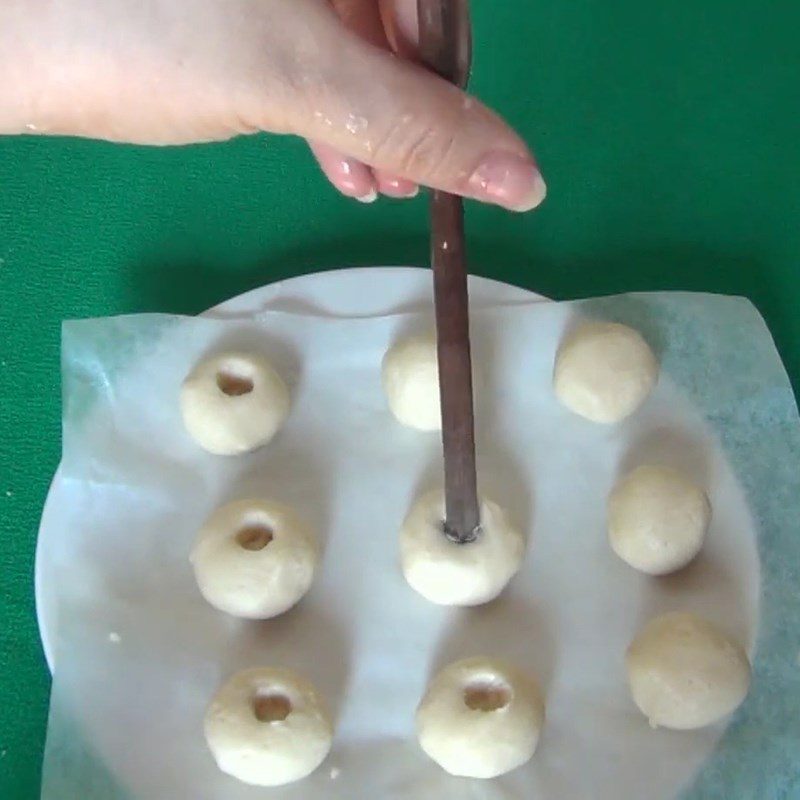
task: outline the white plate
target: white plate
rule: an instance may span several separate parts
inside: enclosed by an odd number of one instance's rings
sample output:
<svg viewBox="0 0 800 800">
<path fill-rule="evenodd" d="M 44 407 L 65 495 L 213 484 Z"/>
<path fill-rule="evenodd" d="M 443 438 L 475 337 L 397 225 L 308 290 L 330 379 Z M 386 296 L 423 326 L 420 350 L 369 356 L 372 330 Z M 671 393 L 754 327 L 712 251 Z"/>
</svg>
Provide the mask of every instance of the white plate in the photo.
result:
<svg viewBox="0 0 800 800">
<path fill-rule="evenodd" d="M 690 298 L 671 298 L 664 377 L 643 411 L 620 427 L 593 426 L 565 412 L 549 391 L 553 354 L 574 311 L 568 303 L 489 311 L 475 317 L 476 363 L 493 372 L 486 383 L 493 407 L 482 426 L 482 485 L 532 531 L 535 557 L 527 560 L 513 591 L 493 605 L 468 616 L 434 611 L 408 590 L 397 570 L 395 549 L 370 523 L 388 513 L 395 529 L 425 469 L 441 458 L 435 435 L 422 448 L 419 437 L 390 424 L 374 366 L 407 320 L 384 316 L 431 307 L 431 279 L 428 271 L 376 269 L 323 274 L 266 287 L 211 310 L 211 317 L 245 319 L 264 309 L 283 312 L 242 326 L 269 338 L 274 332 L 306 362 L 283 444 L 313 443 L 315 456 L 326 454 L 325 476 L 336 476 L 336 513 L 327 529 L 326 568 L 298 614 L 266 626 L 248 626 L 231 640 L 230 621 L 212 613 L 198 598 L 184 557 L 197 523 L 229 490 L 244 491 L 247 475 L 303 502 L 310 491 L 327 496 L 302 458 L 291 462 L 291 449 L 256 455 L 267 471 L 202 459 L 183 432 L 175 403 L 141 403 L 142 396 L 174 398 L 186 369 L 219 340 L 220 327 L 194 320 L 169 321 L 184 334 L 160 336 L 153 358 L 127 359 L 127 329 L 138 342 L 160 329 L 152 319 L 103 321 L 87 339 L 87 361 L 73 353 L 71 374 L 109 400 L 87 415 L 67 452 L 78 459 L 77 483 L 57 474 L 43 517 L 37 564 L 37 598 L 44 644 L 50 651 L 71 620 L 70 657 L 60 663 L 53 696 L 58 720 L 58 699 L 77 701 L 77 723 L 48 741 L 49 763 L 69 767 L 61 778 L 84 775 L 60 755 L 80 730 L 91 754 L 137 797 L 247 797 L 255 795 L 216 772 L 202 743 L 198 715 L 223 675 L 268 657 L 310 672 L 324 694 L 338 704 L 336 749 L 326 769 L 281 797 L 354 797 L 373 780 L 373 796 L 402 798 L 521 797 L 538 788 L 544 797 L 569 785 L 571 798 L 625 796 L 671 796 L 712 754 L 724 725 L 682 736 L 649 731 L 625 690 L 622 654 L 634 630 L 650 615 L 677 607 L 696 610 L 722 622 L 751 647 L 757 626 L 759 574 L 755 527 L 741 486 L 718 442 L 728 423 L 708 427 L 696 396 L 672 382 L 687 327 L 674 325 L 674 310 L 692 306 Z M 421 756 L 413 741 L 410 719 L 431 667 L 472 650 L 499 653 L 528 665 L 541 677 L 549 699 L 546 741 L 535 764 L 496 782 L 479 785 L 454 782 Z M 616 475 L 630 459 L 656 456 L 700 473 L 714 504 L 714 523 L 702 558 L 682 574 L 659 582 L 638 575 L 609 554 L 599 514 Z M 103 490 L 108 473 L 91 471 L 95 458 L 114 472 L 118 458 L 133 487 L 151 479 L 156 491 L 125 505 Z M 531 303 L 529 293 L 477 279 L 472 288 L 474 306 Z M 59 626 L 59 603 L 77 599 L 60 588 L 66 574 L 87 600 Z M 181 487 L 179 463 L 205 471 L 202 482 Z M 120 726 L 119 707 L 133 685 L 137 702 Z M 77 542 L 76 570 L 55 569 Z M 121 345 L 119 359 L 93 348 L 106 340 Z M 655 321 L 646 300 L 635 326 Z M 76 796 L 54 782 L 47 797 Z M 692 379 L 711 364 L 703 358 L 692 363 Z M 85 504 L 68 501 L 86 488 Z M 139 471 L 127 473 L 128 456 Z"/>
<path fill-rule="evenodd" d="M 368 268 L 337 270 L 306 275 L 264 286 L 231 299 L 205 312 L 201 316 L 230 319 L 247 317 L 268 309 L 297 313 L 350 317 L 366 317 L 422 310 L 431 306 L 432 278 L 429 270 L 407 267 Z M 35 598 L 40 635 L 46 659 L 52 673 L 54 665 L 54 646 L 62 578 L 50 556 L 54 551 L 53 544 L 71 533 L 63 524 L 63 506 L 67 497 L 60 467 L 55 474 L 43 509 L 38 536 L 35 565 Z M 517 287 L 470 275 L 469 289 L 473 307 L 503 304 L 527 303 L 544 298 L 539 295 Z"/>
</svg>

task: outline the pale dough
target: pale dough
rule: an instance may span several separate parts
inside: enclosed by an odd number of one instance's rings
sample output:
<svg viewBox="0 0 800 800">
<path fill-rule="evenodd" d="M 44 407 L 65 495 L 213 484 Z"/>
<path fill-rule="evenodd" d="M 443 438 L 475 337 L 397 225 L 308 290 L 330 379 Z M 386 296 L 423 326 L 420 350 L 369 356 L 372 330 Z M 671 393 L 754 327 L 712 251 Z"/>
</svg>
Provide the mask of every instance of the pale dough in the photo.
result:
<svg viewBox="0 0 800 800">
<path fill-rule="evenodd" d="M 436 341 L 433 335 L 419 335 L 400 340 L 391 346 L 384 356 L 382 368 L 382 383 L 390 409 L 396 418 L 404 425 L 424 431 L 441 430 L 440 392 Z"/>
<path fill-rule="evenodd" d="M 297 781 L 307 776 L 319 766 L 330 751 L 333 733 L 331 718 L 321 698 L 312 684 L 288 670 L 272 668 L 257 668 L 238 673 L 222 686 L 208 707 L 204 722 L 206 740 L 220 770 L 246 783 L 259 786 L 278 786 Z"/>
<path fill-rule="evenodd" d="M 700 552 L 711 518 L 711 507 L 706 494 L 679 471 L 665 466 L 643 465 L 634 470 L 620 481 L 610 496 L 608 506 L 608 532 L 610 544 L 617 555 L 634 568 L 651 575 L 663 575 L 680 569 L 688 564 Z"/>
<path fill-rule="evenodd" d="M 181 391 L 180 404 L 185 427 L 189 433 L 201 447 L 216 455 L 237 455 L 251 451 L 267 443 L 282 425 L 288 413 L 290 404 L 289 392 L 284 382 L 272 366 L 262 357 L 253 353 L 232 352 L 207 359 L 199 363 L 185 379 Z"/>
<path fill-rule="evenodd" d="M 712 624 L 694 614 L 674 612 L 652 619 L 636 637 L 628 649 L 626 658 L 629 684 L 634 701 L 653 727 L 661 726 L 681 730 L 699 728 L 716 722 L 732 712 L 742 703 L 748 691 L 750 679 L 750 666 L 744 650 Z"/>
<path fill-rule="evenodd" d="M 296 604 L 307 592 L 313 580 L 318 560 L 318 547 L 313 533 L 292 509 L 277 502 L 261 500 L 239 500 L 217 509 L 200 530 L 190 557 L 199 588 L 206 600 L 218 609 L 238 617 L 257 619 L 271 618 L 284 612 Z"/>
<path fill-rule="evenodd" d="M 588 322 L 582 324 L 566 337 L 557 354 L 554 371 L 554 390 L 560 402 L 576 414 L 598 423 L 616 423 L 636 411 L 652 391 L 658 376 L 658 365 L 652 350 L 638 332 L 621 324 L 606 322 Z"/>
<path fill-rule="evenodd" d="M 402 527 L 400 538 L 401 566 L 407 581 L 415 590 L 432 602 L 443 605 L 474 606 L 488 602 L 497 597 L 520 568 L 525 548 L 525 541 L 521 532 L 511 524 L 505 512 L 493 502 L 482 498 L 480 510 L 481 533 L 474 542 L 463 544 L 452 543 L 444 534 L 445 500 L 442 490 L 434 490 L 420 497 L 410 511 Z"/>
<path fill-rule="evenodd" d="M 541 693 L 535 680 L 518 669 L 499 660 L 483 657 L 475 657 L 452 663 L 435 676 L 415 713 L 417 734 L 422 749 L 445 770 L 453 775 L 476 778 L 494 778 L 525 764 L 535 752 L 544 722 L 545 711 Z"/>
</svg>

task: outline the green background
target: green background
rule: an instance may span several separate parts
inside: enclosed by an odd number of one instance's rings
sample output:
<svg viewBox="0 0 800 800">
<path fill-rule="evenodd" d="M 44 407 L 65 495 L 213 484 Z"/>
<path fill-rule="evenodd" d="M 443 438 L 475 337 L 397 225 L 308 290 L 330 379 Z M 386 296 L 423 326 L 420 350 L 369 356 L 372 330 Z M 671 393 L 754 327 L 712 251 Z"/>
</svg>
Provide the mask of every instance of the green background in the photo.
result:
<svg viewBox="0 0 800 800">
<path fill-rule="evenodd" d="M 472 271 L 561 298 L 643 289 L 681 288 L 748 295 L 766 316 L 796 387 L 800 374 L 800 154 L 800 46 L 800 6 L 793 0 L 761 3 L 730 0 L 666 3 L 541 0 L 473 3 L 476 32 L 475 92 L 506 115 L 533 144 L 550 189 L 543 209 L 524 217 L 473 204 L 467 212 Z M 64 318 L 151 311 L 194 313 L 248 289 L 303 272 L 354 265 L 426 263 L 426 201 L 381 201 L 371 208 L 340 198 L 326 186 L 299 141 L 258 136 L 221 145 L 162 150 L 80 141 L 19 138 L 0 141 L 0 798 L 36 798 L 45 732 L 49 681 L 37 634 L 32 591 L 33 556 L 39 514 L 60 450 L 59 326 Z"/>
</svg>

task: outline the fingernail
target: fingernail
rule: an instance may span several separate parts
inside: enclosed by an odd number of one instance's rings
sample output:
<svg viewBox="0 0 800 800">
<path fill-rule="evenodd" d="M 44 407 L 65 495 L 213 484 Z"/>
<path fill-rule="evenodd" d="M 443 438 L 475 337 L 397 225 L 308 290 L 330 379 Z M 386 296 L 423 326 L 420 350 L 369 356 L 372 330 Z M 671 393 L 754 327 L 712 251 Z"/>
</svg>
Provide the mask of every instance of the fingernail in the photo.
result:
<svg viewBox="0 0 800 800">
<path fill-rule="evenodd" d="M 373 188 L 367 193 L 362 195 L 355 198 L 358 202 L 366 204 L 372 203 L 376 201 L 378 197 L 377 191 Z"/>
<path fill-rule="evenodd" d="M 380 193 L 389 197 L 399 199 L 407 199 L 415 197 L 419 194 L 419 186 L 411 181 L 400 178 L 391 178 L 379 177 L 378 182 L 378 188 Z"/>
<path fill-rule="evenodd" d="M 469 191 L 474 198 L 497 204 L 511 210 L 523 212 L 535 208 L 544 200 L 546 193 L 546 185 L 537 167 L 529 160 L 511 153 L 503 152 L 495 152 L 489 154 L 469 179 Z"/>
<path fill-rule="evenodd" d="M 374 190 L 374 184 L 370 170 L 364 165 L 359 162 L 348 159 L 342 159 L 330 167 L 331 179 L 341 192 L 348 196 L 359 198 Z"/>
</svg>

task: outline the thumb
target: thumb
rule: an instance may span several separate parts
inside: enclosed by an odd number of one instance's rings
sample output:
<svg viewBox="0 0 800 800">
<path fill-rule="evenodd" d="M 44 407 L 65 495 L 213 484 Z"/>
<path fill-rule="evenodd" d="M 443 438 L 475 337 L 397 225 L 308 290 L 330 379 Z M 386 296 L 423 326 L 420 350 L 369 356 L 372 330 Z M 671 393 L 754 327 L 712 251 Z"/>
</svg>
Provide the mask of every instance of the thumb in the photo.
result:
<svg viewBox="0 0 800 800">
<path fill-rule="evenodd" d="M 520 211 L 528 211 L 543 202 L 546 185 L 527 146 L 513 130 L 492 111 L 434 74 L 361 40 L 332 18 L 330 35 L 321 37 L 317 64 L 319 80 L 305 80 L 296 85 L 303 96 L 292 115 L 294 132 L 306 138 L 323 143 L 378 169 L 424 185 Z"/>
</svg>

